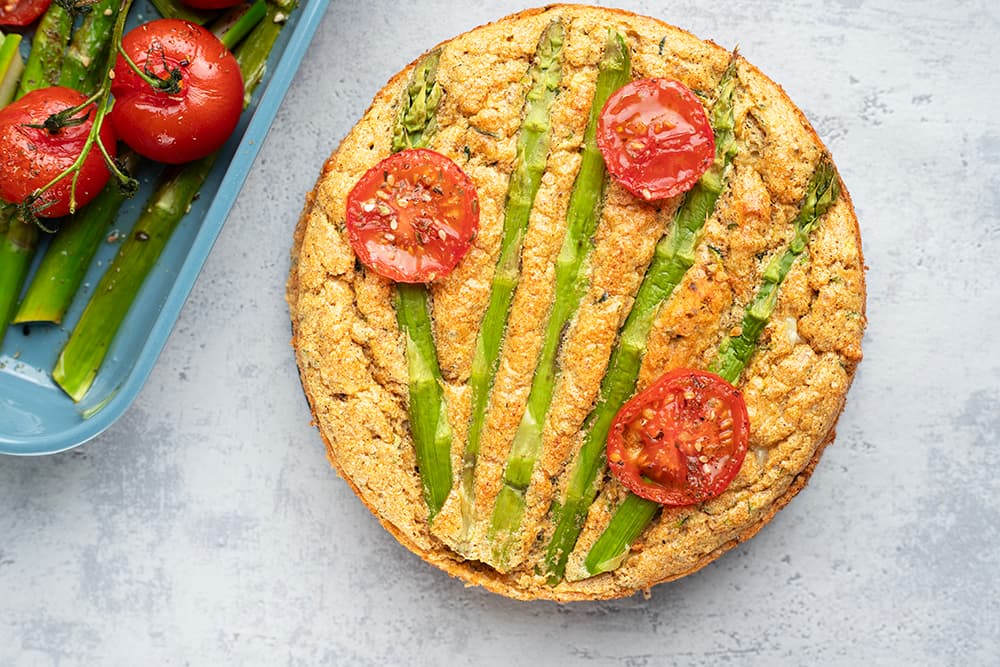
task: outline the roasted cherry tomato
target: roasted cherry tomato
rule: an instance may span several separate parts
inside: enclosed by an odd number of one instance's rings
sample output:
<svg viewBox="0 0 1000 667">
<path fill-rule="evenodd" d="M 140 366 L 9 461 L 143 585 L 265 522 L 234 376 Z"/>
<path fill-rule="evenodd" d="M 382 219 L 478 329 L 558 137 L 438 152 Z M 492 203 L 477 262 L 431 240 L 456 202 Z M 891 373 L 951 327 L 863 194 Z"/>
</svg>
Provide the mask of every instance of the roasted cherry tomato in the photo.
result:
<svg viewBox="0 0 1000 667">
<path fill-rule="evenodd" d="M 220 9 L 232 7 L 241 4 L 245 0 L 181 0 L 186 5 L 200 9 Z"/>
<path fill-rule="evenodd" d="M 141 155 L 160 162 L 176 164 L 204 157 L 222 146 L 237 124 L 243 103 L 243 82 L 236 59 L 211 32 L 193 23 L 176 19 L 160 19 L 139 26 L 125 36 L 121 45 L 125 52 L 145 74 L 159 81 L 156 87 L 138 75 L 119 54 L 115 67 L 112 91 L 115 98 L 111 119 L 118 136 Z"/>
<path fill-rule="evenodd" d="M 439 153 L 424 149 L 410 149 L 391 155 L 366 172 L 350 192 L 347 201 L 346 222 L 349 241 L 361 262 L 378 273 L 395 281 L 413 283 L 429 282 L 451 271 L 468 251 L 478 229 L 479 211 L 477 193 L 471 180 L 453 161 Z"/>
<path fill-rule="evenodd" d="M 694 504 L 716 496 L 726 489 L 740 469 L 746 453 L 749 434 L 749 421 L 745 404 L 740 392 L 719 376 L 701 370 L 679 369 L 667 373 L 645 390 L 628 401 L 617 414 L 608 437 L 607 456 L 610 469 L 623 485 L 638 496 L 666 505 L 676 506 Z"/>
<path fill-rule="evenodd" d="M 50 116 L 81 104 L 87 100 L 81 93 L 65 87 L 50 87 L 32 91 L 17 101 L 0 110 L 0 198 L 10 203 L 19 203 L 38 189 L 46 185 L 75 162 L 81 154 L 91 129 L 96 108 L 94 104 L 75 115 L 61 129 L 50 131 L 41 127 Z M 75 200 L 77 208 L 86 204 L 98 194 L 107 182 L 110 175 L 99 148 L 94 144 L 85 159 L 76 179 Z M 36 214 L 42 217 L 60 217 L 70 212 L 70 196 L 74 175 L 69 174 L 45 192 L 33 205 Z M 116 151 L 115 137 L 110 124 L 106 123 L 101 128 L 100 141 L 113 157 Z"/>
<path fill-rule="evenodd" d="M 679 82 L 668 79 L 641 79 L 628 83 L 609 98 L 600 115 L 597 132 L 597 142 L 610 174 L 622 185 L 636 196 L 648 201 L 668 198 L 689 190 L 712 163 L 715 151 L 714 136 L 703 106 L 692 91 Z"/>
<path fill-rule="evenodd" d="M 32 23 L 46 11 L 53 0 L 0 0 L 0 26 L 26 26 Z"/>
</svg>

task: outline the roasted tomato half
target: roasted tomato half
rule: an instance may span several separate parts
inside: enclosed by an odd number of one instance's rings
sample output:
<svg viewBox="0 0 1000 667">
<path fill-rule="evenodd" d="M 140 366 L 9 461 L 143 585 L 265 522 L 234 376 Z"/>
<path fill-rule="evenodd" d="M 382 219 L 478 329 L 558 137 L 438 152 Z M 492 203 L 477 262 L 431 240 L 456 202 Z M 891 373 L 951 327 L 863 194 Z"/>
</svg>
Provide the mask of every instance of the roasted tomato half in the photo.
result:
<svg viewBox="0 0 1000 667">
<path fill-rule="evenodd" d="M 668 198 L 688 191 L 713 162 L 715 150 L 714 136 L 704 108 L 695 93 L 675 80 L 658 78 L 635 80 L 625 85 L 608 99 L 598 120 L 597 141 L 611 176 L 636 196 L 648 201 Z"/>
<path fill-rule="evenodd" d="M 611 472 L 633 493 L 654 502 L 674 506 L 695 504 L 717 496 L 725 490 L 739 471 L 746 453 L 749 434 L 749 420 L 742 394 L 722 378 L 704 370 L 678 369 L 667 373 L 646 389 L 628 401 L 617 414 L 608 437 L 607 458 Z"/>
<path fill-rule="evenodd" d="M 429 282 L 451 271 L 468 251 L 478 230 L 479 210 L 476 190 L 471 180 L 454 162 L 442 154 L 426 149 L 410 149 L 393 154 L 367 171 L 353 188 L 347 199 L 346 223 L 349 241 L 361 262 L 381 275 L 399 282 L 416 283 Z"/>
</svg>

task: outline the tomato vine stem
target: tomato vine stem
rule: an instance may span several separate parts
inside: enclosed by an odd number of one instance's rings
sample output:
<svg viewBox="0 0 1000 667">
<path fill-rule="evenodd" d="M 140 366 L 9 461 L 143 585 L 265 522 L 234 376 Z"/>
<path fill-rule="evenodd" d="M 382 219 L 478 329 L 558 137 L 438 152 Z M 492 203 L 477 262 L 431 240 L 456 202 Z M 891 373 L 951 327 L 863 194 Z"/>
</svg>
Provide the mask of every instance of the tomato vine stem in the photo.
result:
<svg viewBox="0 0 1000 667">
<path fill-rule="evenodd" d="M 100 151 L 109 170 L 119 182 L 123 192 L 135 192 L 138 188 L 138 182 L 122 170 L 98 139 L 106 116 L 112 106 L 111 91 L 112 71 L 115 63 L 114 58 L 109 58 L 105 66 L 101 85 L 97 91 L 81 104 L 50 115 L 42 125 L 44 129 L 54 134 L 64 127 L 84 123 L 91 112 L 77 122 L 67 121 L 92 104 L 96 104 L 96 111 L 92 125 L 80 154 L 75 161 L 46 184 L 32 192 L 19 206 L 22 217 L 47 230 L 36 215 L 43 210 L 36 206 L 36 202 L 49 190 L 62 180 L 71 176 L 71 182 L 69 208 L 70 213 L 76 212 L 76 187 L 80 171 L 96 141 L 100 146 Z M 112 33 L 112 41 L 116 50 L 120 50 L 126 19 L 133 0 L 122 0 Z"/>
</svg>

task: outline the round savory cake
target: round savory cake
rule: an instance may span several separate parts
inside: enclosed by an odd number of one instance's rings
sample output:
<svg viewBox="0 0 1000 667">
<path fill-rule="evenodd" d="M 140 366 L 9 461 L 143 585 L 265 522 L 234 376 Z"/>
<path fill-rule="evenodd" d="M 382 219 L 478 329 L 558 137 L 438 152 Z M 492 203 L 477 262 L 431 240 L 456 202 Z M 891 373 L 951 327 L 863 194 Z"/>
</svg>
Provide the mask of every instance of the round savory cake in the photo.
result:
<svg viewBox="0 0 1000 667">
<path fill-rule="evenodd" d="M 296 228 L 287 293 L 301 382 L 332 464 L 386 529 L 415 554 L 456 577 L 512 598 L 567 600 L 620 598 L 696 571 L 756 532 L 803 487 L 829 442 L 859 361 L 865 320 L 864 268 L 858 225 L 849 197 L 838 176 L 839 195 L 820 217 L 778 286 L 772 310 L 737 381 L 750 421 L 749 443 L 739 472 L 723 493 L 697 504 L 659 508 L 622 557 L 595 575 L 586 558 L 629 492 L 600 460 L 591 495 L 557 577 L 545 568 L 559 509 L 563 508 L 605 373 L 660 238 L 669 235 L 684 195 L 648 203 L 609 179 L 583 269 L 585 289 L 559 340 L 558 371 L 516 530 L 505 536 L 510 552 L 498 560 L 490 518 L 505 483 L 505 470 L 528 399 L 556 292 L 555 269 L 567 227 L 567 208 L 582 158 L 585 130 L 610 29 L 622 36 L 631 59 L 631 77 L 679 80 L 711 108 L 721 76 L 732 70 L 736 83 L 731 99 L 735 150 L 716 204 L 700 229 L 693 262 L 652 320 L 634 389 L 638 393 L 672 368 L 709 368 L 727 339 L 737 337 L 773 262 L 795 244 L 795 225 L 815 172 L 830 156 L 809 123 L 780 87 L 737 54 L 655 19 L 606 8 L 556 5 L 513 15 L 435 46 L 435 113 L 424 138 L 427 148 L 449 157 L 473 181 L 479 199 L 479 230 L 468 252 L 453 271 L 428 283 L 425 295 L 440 376 L 437 382 L 450 439 L 451 488 L 440 507 L 430 508 L 414 437 L 408 339 L 398 320 L 397 285 L 358 262 L 345 227 L 348 194 L 365 173 L 395 150 L 401 113 L 412 97 L 416 61 L 389 81 L 325 165 Z M 473 404 L 470 376 L 504 236 L 505 213 L 540 38 L 554 22 L 560 25 L 560 77 L 547 117 L 548 151 L 520 251 L 520 273 L 509 309 L 473 469 L 467 448 Z"/>
</svg>

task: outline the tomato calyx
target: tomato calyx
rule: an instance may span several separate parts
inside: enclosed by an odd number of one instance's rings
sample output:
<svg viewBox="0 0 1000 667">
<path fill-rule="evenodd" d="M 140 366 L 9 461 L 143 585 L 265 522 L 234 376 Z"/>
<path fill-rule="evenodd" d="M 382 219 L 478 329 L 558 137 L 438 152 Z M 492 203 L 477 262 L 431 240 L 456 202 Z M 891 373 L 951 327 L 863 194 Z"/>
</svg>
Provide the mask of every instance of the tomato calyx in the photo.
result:
<svg viewBox="0 0 1000 667">
<path fill-rule="evenodd" d="M 80 126 L 88 122 L 93 110 L 89 108 L 93 101 L 89 99 L 86 103 L 72 107 L 67 108 L 61 111 L 51 114 L 41 123 L 27 123 L 21 124 L 25 127 L 44 130 L 51 135 L 56 135 L 65 128 Z M 79 116 L 82 111 L 83 115 Z"/>
<path fill-rule="evenodd" d="M 749 419 L 741 393 L 721 377 L 705 371 L 681 368 L 667 373 L 627 402 L 615 417 L 607 440 L 607 458 L 611 472 L 623 485 L 638 496 L 669 506 L 691 505 L 710 499 L 722 493 L 737 475 L 746 454 L 749 436 Z"/>
<path fill-rule="evenodd" d="M 177 63 L 177 67 L 171 67 L 162 44 L 155 38 L 150 44 L 147 50 L 143 65 L 141 69 L 123 48 L 119 47 L 119 54 L 130 69 L 134 71 L 137 76 L 148 84 L 154 91 L 163 93 L 167 95 L 177 95 L 182 91 L 183 73 L 182 69 L 190 64 L 188 60 L 184 59 Z M 160 60 L 163 72 L 162 76 L 150 67 L 150 63 L 155 61 L 157 56 Z"/>
</svg>

